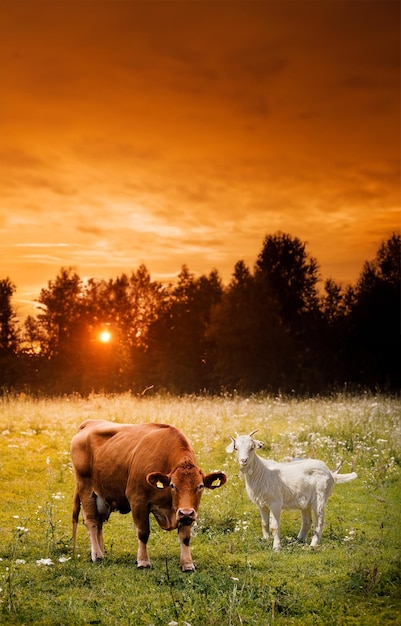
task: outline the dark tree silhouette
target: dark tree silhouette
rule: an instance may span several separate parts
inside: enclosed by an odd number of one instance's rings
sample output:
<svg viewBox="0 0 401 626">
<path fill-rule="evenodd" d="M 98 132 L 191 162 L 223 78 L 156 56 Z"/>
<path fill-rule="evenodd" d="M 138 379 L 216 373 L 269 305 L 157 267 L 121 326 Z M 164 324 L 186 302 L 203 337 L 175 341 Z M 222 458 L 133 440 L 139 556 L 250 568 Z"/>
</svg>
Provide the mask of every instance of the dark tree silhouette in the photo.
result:
<svg viewBox="0 0 401 626">
<path fill-rule="evenodd" d="M 149 329 L 149 341 L 147 371 L 152 371 L 157 385 L 175 393 L 191 393 L 200 391 L 211 383 L 210 376 L 213 365 L 210 361 L 212 352 L 206 333 L 212 307 L 221 299 L 222 289 L 221 281 L 217 271 L 212 271 L 210 275 L 197 278 L 184 265 L 178 277 L 178 284 L 170 290 L 170 294 L 165 300 L 156 321 Z"/>
<path fill-rule="evenodd" d="M 78 274 L 71 268 L 62 268 L 55 280 L 48 281 L 47 287 L 41 290 L 38 300 L 40 312 L 37 317 L 37 339 L 40 343 L 40 350 L 42 358 L 42 374 L 48 381 L 48 386 L 55 392 L 67 392 L 71 390 L 80 390 L 83 370 L 83 343 L 85 335 L 85 330 L 82 323 L 83 319 L 84 303 L 82 297 L 82 282 Z M 31 322 L 31 336 L 34 330 Z"/>
<path fill-rule="evenodd" d="M 14 386 L 17 374 L 17 365 L 16 352 L 18 345 L 18 335 L 16 315 L 11 303 L 11 299 L 14 293 L 16 288 L 8 277 L 0 281 L 0 388 L 4 391 L 10 389 Z"/>
<path fill-rule="evenodd" d="M 147 329 L 152 321 L 157 317 L 159 304 L 162 297 L 162 289 L 160 283 L 153 283 L 145 266 L 141 267 L 129 277 L 125 273 L 114 280 L 107 281 L 91 279 L 84 284 L 74 270 L 62 268 L 55 280 L 48 283 L 48 287 L 42 290 L 39 298 L 40 312 L 36 320 L 28 318 L 25 325 L 25 336 L 34 352 L 39 345 L 41 379 L 46 378 L 48 388 L 52 387 L 54 392 L 74 391 L 88 393 L 93 390 L 118 391 L 136 388 L 135 374 L 146 340 Z M 99 341 L 100 332 L 106 329 L 110 330 L 111 340 L 107 344 Z"/>
<path fill-rule="evenodd" d="M 260 285 L 243 261 L 239 261 L 235 267 L 232 279 L 222 298 L 221 303 L 214 308 L 208 332 L 215 345 L 215 376 L 220 388 L 245 392 L 280 389 L 284 384 L 283 375 L 285 368 L 284 362 L 287 344 L 287 337 L 282 328 L 274 300 L 269 299 L 269 294 L 261 289 Z"/>
<path fill-rule="evenodd" d="M 147 348 L 147 336 L 149 327 L 157 318 L 164 295 L 164 290 L 160 282 L 152 281 L 149 272 L 142 264 L 129 278 L 125 273 L 113 280 L 105 281 L 90 280 L 85 290 L 86 313 L 90 332 L 92 337 L 92 358 L 95 362 L 101 355 L 107 363 L 103 369 L 103 387 L 110 390 L 129 389 L 139 390 L 148 384 L 146 374 L 143 370 L 143 353 Z M 98 335 L 101 328 L 107 328 L 111 334 L 110 344 L 99 346 Z"/>
<path fill-rule="evenodd" d="M 349 332 L 347 349 L 348 379 L 361 385 L 366 385 L 371 388 L 378 387 L 382 389 L 401 389 L 400 301 L 401 235 L 394 234 L 386 241 L 381 244 L 374 260 L 365 263 L 354 291 L 354 301 L 349 317 Z"/>
<path fill-rule="evenodd" d="M 265 237 L 262 250 L 257 259 L 255 267 L 255 275 L 262 298 L 270 303 L 275 302 L 278 314 L 277 326 L 270 329 L 271 334 L 283 329 L 287 338 L 283 343 L 281 352 L 285 358 L 285 369 L 282 373 L 285 391 L 294 390 L 298 392 L 314 391 L 322 384 L 320 363 L 321 355 L 321 345 L 319 341 L 319 335 L 321 328 L 321 317 L 319 297 L 317 285 L 319 278 L 317 261 L 306 252 L 306 244 L 286 233 L 279 233 Z"/>
<path fill-rule="evenodd" d="M 153 281 L 144 265 L 130 275 L 123 274 L 115 279 L 82 281 L 73 269 L 62 268 L 56 278 L 40 291 L 38 317 L 29 316 L 21 333 L 10 301 L 16 289 L 10 279 L 0 280 L 0 386 L 3 390 L 21 389 L 50 394 L 99 391 L 141 391 L 149 386 L 175 393 L 215 392 L 224 389 L 245 392 L 327 392 L 344 386 L 395 391 L 400 391 L 400 278 L 401 236 L 394 234 L 380 246 L 374 260 L 365 263 L 356 285 L 344 289 L 332 279 L 326 280 L 322 294 L 318 292 L 318 263 L 307 253 L 305 244 L 287 234 L 277 233 L 266 237 L 252 273 L 242 260 L 237 263 L 230 284 L 224 289 L 217 270 L 197 278 L 183 265 L 176 285 L 163 286 Z M 111 342 L 99 343 L 99 332 L 106 329 L 111 332 Z"/>
<path fill-rule="evenodd" d="M 306 315 L 315 314 L 318 309 L 319 302 L 317 284 L 319 280 L 319 267 L 317 261 L 306 252 L 306 245 L 297 238 L 284 233 L 278 233 L 265 238 L 262 250 L 257 259 L 255 267 L 256 277 L 262 281 L 276 299 L 282 320 L 290 325 L 292 330 L 297 330 Z"/>
<path fill-rule="evenodd" d="M 16 349 L 18 341 L 18 334 L 16 324 L 16 315 L 11 303 L 11 299 L 14 293 L 16 288 L 9 278 L 0 280 L 0 350 L 2 354 L 7 354 L 14 353 Z"/>
</svg>

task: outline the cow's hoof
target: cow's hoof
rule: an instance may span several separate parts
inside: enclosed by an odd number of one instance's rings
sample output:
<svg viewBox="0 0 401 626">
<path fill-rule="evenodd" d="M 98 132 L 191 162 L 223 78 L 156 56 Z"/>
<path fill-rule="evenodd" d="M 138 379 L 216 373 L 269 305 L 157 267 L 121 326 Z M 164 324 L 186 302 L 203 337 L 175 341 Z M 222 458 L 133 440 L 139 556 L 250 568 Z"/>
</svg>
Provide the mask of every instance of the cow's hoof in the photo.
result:
<svg viewBox="0 0 401 626">
<path fill-rule="evenodd" d="M 191 573 L 195 572 L 196 569 L 194 565 L 189 565 L 187 566 L 183 566 L 182 568 L 182 572 L 185 573 Z"/>
<path fill-rule="evenodd" d="M 150 569 L 151 567 L 150 563 L 138 563 L 137 566 L 138 569 Z"/>
</svg>

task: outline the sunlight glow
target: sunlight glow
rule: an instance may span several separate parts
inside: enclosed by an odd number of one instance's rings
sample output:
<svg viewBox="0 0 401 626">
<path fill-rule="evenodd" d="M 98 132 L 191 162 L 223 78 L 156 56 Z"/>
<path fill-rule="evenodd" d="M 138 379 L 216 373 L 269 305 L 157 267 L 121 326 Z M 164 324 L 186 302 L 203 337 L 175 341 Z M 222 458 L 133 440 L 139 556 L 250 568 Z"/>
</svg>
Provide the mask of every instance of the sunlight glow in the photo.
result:
<svg viewBox="0 0 401 626">
<path fill-rule="evenodd" d="M 112 336 L 110 331 L 106 329 L 103 329 L 99 334 L 99 340 L 103 343 L 109 343 L 111 339 Z"/>
</svg>

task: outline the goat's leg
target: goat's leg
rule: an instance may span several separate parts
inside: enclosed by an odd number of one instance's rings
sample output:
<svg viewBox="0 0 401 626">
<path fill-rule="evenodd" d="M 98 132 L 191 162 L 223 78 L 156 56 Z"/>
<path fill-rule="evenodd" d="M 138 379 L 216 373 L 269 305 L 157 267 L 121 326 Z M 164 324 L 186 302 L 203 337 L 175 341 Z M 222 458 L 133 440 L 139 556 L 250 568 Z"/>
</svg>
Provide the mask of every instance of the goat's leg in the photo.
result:
<svg viewBox="0 0 401 626">
<path fill-rule="evenodd" d="M 280 532 L 280 525 L 281 507 L 282 509 L 281 503 L 274 503 L 270 505 L 270 528 L 272 532 L 273 538 L 273 550 L 278 551 L 281 549 Z"/>
<path fill-rule="evenodd" d="M 310 530 L 312 523 L 312 517 L 311 508 L 309 507 L 301 511 L 302 515 L 302 523 L 300 531 L 297 537 L 298 541 L 305 541 Z"/>
<path fill-rule="evenodd" d="M 317 503 L 314 513 L 314 531 L 310 545 L 312 547 L 316 546 L 319 542 L 321 538 L 323 530 L 324 522 L 325 506 L 325 502 Z"/>
<path fill-rule="evenodd" d="M 260 509 L 261 518 L 262 530 L 263 539 L 267 540 L 269 539 L 270 519 L 270 511 L 268 507 L 265 507 Z"/>
</svg>

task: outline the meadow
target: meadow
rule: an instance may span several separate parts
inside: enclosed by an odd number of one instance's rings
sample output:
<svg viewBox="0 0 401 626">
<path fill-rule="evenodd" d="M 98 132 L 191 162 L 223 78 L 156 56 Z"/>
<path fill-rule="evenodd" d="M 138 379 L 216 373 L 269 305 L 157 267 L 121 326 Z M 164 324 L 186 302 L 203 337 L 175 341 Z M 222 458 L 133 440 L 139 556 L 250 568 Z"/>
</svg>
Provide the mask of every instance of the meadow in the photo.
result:
<svg viewBox="0 0 401 626">
<path fill-rule="evenodd" d="M 4 397 L 0 402 L 0 623 L 47 625 L 196 626 L 267 625 L 371 626 L 401 623 L 401 402 L 399 398 L 369 395 L 306 399 L 274 397 L 133 397 L 128 394 L 117 396 L 68 397 L 61 399 L 34 399 L 26 396 Z M 135 423 L 151 421 L 169 423 L 181 429 L 193 444 L 199 465 L 207 472 L 219 469 L 225 471 L 229 479 L 222 489 L 204 492 L 191 548 L 197 571 L 186 575 L 179 568 L 179 546 L 176 532 L 163 532 L 152 518 L 149 548 L 152 568 L 138 571 L 135 563 L 137 542 L 131 516 L 114 513 L 105 527 L 105 558 L 102 564 L 91 563 L 86 528 L 79 524 L 76 557 L 72 555 L 71 518 L 74 481 L 69 452 L 70 440 L 81 422 L 89 418 Z M 282 517 L 282 551 L 273 553 L 271 542 L 262 541 L 259 512 L 249 500 L 234 457 L 225 452 L 231 434 L 247 434 L 256 428 L 264 446 L 259 455 L 278 460 L 307 456 L 323 459 L 333 470 L 343 460 L 342 472 L 358 471 L 358 478 L 351 483 L 336 486 L 326 508 L 326 521 L 321 544 L 313 549 L 296 541 L 301 513 L 284 510 Z"/>
</svg>

